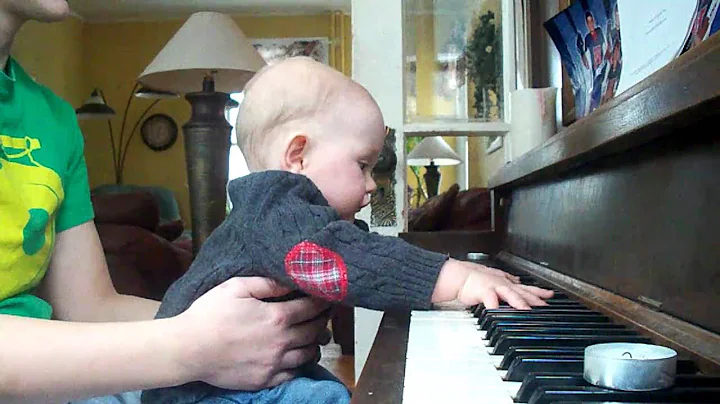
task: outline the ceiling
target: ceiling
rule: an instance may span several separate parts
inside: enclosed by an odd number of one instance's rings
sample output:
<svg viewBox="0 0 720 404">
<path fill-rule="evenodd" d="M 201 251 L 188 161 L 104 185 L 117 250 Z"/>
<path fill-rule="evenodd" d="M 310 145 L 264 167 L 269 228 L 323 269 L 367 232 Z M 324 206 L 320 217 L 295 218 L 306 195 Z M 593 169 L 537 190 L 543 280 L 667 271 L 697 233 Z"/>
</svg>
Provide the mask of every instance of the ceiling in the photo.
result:
<svg viewBox="0 0 720 404">
<path fill-rule="evenodd" d="M 216 11 L 231 14 L 269 14 L 282 15 L 315 14 L 338 10 L 349 13 L 351 6 L 351 0 L 68 0 L 74 13 L 87 21 L 94 22 L 120 21 L 131 20 L 149 20 L 183 18 L 196 11 Z"/>
</svg>

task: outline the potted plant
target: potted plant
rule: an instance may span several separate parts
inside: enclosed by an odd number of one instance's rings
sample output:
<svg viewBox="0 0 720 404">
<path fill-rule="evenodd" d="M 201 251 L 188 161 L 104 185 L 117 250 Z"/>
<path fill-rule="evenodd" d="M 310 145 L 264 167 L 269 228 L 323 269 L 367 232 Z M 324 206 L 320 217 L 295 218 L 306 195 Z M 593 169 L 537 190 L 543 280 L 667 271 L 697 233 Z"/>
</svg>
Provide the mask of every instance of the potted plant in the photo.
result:
<svg viewBox="0 0 720 404">
<path fill-rule="evenodd" d="M 498 107 L 502 104 L 502 93 L 501 89 L 502 77 L 502 53 L 501 34 L 496 23 L 494 12 L 490 11 L 478 17 L 478 21 L 469 39 L 464 54 L 465 63 L 469 77 L 474 85 L 474 107 L 476 111 L 476 117 L 485 120 L 491 120 L 502 119 L 502 109 Z"/>
</svg>

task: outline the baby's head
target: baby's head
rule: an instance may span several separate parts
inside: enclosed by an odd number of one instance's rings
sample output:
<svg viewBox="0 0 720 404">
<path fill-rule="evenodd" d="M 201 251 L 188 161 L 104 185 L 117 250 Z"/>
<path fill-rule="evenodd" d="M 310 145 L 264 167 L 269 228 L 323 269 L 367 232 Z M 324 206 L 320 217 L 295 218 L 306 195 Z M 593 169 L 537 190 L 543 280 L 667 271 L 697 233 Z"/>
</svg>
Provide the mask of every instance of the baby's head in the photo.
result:
<svg viewBox="0 0 720 404">
<path fill-rule="evenodd" d="M 381 113 L 375 101 L 364 88 L 332 68 L 305 57 L 295 57 L 267 66 L 257 73 L 244 88 L 244 99 L 239 109 L 236 128 L 239 144 L 251 171 L 282 170 L 304 175 L 311 179 L 327 199 L 331 207 L 335 208 L 344 219 L 351 220 L 356 212 L 369 203 L 369 194 L 376 189 L 371 173 L 384 143 L 385 129 Z"/>
</svg>

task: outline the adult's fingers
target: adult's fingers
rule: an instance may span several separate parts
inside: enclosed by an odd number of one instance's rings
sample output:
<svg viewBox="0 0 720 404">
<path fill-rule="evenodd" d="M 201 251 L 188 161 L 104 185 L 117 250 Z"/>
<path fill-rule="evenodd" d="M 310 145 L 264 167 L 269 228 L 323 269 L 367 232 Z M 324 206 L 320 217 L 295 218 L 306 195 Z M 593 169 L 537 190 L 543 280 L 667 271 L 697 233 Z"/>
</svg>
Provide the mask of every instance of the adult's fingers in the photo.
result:
<svg viewBox="0 0 720 404">
<path fill-rule="evenodd" d="M 323 335 L 327 329 L 327 318 L 320 316 L 313 320 L 291 326 L 285 331 L 288 339 L 287 347 L 290 349 L 311 345 L 317 346 L 320 339 L 324 338 Z"/>
<path fill-rule="evenodd" d="M 245 278 L 235 277 L 229 279 L 222 283 L 219 287 L 231 290 L 234 295 L 239 298 L 251 298 L 261 299 L 284 296 L 292 291 L 280 285 L 272 279 L 259 277 L 247 277 Z"/>
<path fill-rule="evenodd" d="M 286 351 L 282 356 L 278 364 L 280 370 L 291 370 L 311 362 L 315 361 L 318 354 L 318 345 L 309 345 L 306 346 Z"/>
<path fill-rule="evenodd" d="M 279 372 L 274 375 L 270 380 L 265 388 L 269 388 L 274 387 L 288 381 L 292 380 L 296 375 L 297 371 L 292 369 L 288 369 Z"/>
<path fill-rule="evenodd" d="M 317 298 L 305 297 L 282 302 L 267 303 L 276 306 L 277 309 L 282 311 L 288 324 L 296 324 L 305 322 L 314 319 L 319 316 L 322 316 L 326 322 L 329 317 L 329 312 L 330 304 Z"/>
<path fill-rule="evenodd" d="M 330 342 L 332 338 L 332 334 L 330 330 L 326 326 L 319 336 L 318 343 L 321 345 L 326 345 Z"/>
</svg>

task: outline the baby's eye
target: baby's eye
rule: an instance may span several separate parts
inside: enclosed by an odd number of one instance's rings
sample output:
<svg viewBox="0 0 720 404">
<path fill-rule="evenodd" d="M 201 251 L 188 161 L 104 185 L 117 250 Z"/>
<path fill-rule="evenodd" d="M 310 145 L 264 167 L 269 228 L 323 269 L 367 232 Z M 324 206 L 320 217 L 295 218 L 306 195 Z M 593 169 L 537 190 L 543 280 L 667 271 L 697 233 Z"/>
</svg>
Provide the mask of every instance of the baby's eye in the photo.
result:
<svg viewBox="0 0 720 404">
<path fill-rule="evenodd" d="M 367 167 L 368 169 L 368 164 L 361 162 L 357 163 L 359 164 L 360 169 L 364 171 L 364 169 L 365 171 Z"/>
</svg>

